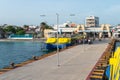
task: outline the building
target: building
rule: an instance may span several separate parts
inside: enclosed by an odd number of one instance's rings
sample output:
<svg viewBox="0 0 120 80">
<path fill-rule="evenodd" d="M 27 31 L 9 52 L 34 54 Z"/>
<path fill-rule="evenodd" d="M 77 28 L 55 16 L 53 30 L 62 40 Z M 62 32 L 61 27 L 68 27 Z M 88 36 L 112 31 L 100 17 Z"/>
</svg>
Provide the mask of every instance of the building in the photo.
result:
<svg viewBox="0 0 120 80">
<path fill-rule="evenodd" d="M 112 28 L 112 33 L 113 33 L 112 37 L 115 38 L 120 38 L 120 24 L 116 25 L 118 26 Z"/>
<path fill-rule="evenodd" d="M 79 25 L 75 24 L 78 25 L 74 27 L 68 26 L 64 26 L 64 27 L 60 25 L 59 26 L 58 32 L 59 32 L 61 36 L 68 35 L 76 34 L 85 35 L 88 37 L 98 37 L 96 38 L 105 37 L 111 37 L 111 25 L 107 24 L 103 24 L 98 27 L 85 27 L 85 25 L 81 24 L 77 24 Z M 57 33 L 56 25 L 54 28 L 53 26 L 54 30 L 46 30 L 44 35 L 45 35 L 46 38 L 50 37 L 54 37 L 56 36 L 52 34 Z"/>
<path fill-rule="evenodd" d="M 90 17 L 86 17 L 86 27 L 99 27 L 99 17 L 93 16 L 88 16 Z"/>
</svg>

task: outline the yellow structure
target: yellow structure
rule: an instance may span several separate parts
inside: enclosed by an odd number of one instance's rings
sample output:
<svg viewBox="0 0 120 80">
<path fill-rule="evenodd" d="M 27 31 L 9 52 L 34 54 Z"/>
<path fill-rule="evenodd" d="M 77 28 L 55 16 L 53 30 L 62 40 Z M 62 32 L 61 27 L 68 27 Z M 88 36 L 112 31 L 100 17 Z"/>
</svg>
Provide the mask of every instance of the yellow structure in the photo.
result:
<svg viewBox="0 0 120 80">
<path fill-rule="evenodd" d="M 112 58 L 111 57 L 109 63 L 110 65 L 110 80 L 119 80 L 120 78 L 120 47 L 118 47 L 114 54 Z"/>
<path fill-rule="evenodd" d="M 86 35 L 85 29 L 85 25 L 81 24 L 79 24 L 76 29 L 77 29 L 78 33 L 79 31 L 84 33 L 82 34 L 85 35 Z"/>
<path fill-rule="evenodd" d="M 53 33 L 53 30 L 51 29 L 45 29 L 44 32 L 44 37 L 46 38 L 53 37 L 49 35 L 52 30 Z"/>
<path fill-rule="evenodd" d="M 60 44 L 70 43 L 71 41 L 71 39 L 69 38 L 59 38 L 58 41 L 59 45 Z"/>
<path fill-rule="evenodd" d="M 108 24 L 102 24 L 101 26 L 101 30 L 104 31 L 100 33 L 99 35 L 101 38 L 104 33 L 103 32 L 107 32 L 109 38 L 110 36 L 111 38 L 110 27 L 112 25 Z"/>
<path fill-rule="evenodd" d="M 50 43 L 53 44 L 57 42 L 57 39 L 55 38 L 48 38 L 46 42 L 46 43 Z"/>
<path fill-rule="evenodd" d="M 70 43 L 71 42 L 71 38 L 58 38 L 58 44 L 63 44 Z M 53 44 L 57 43 L 57 38 L 48 38 L 46 42 L 47 43 Z"/>
<path fill-rule="evenodd" d="M 110 32 L 111 25 L 109 24 L 103 24 L 98 27 L 88 27 L 82 24 L 80 24 L 75 27 L 59 27 L 59 31 L 58 29 L 59 33 L 61 30 L 61 35 L 64 34 L 71 34 L 72 35 L 74 33 L 84 35 L 88 36 L 86 35 L 90 36 L 90 34 L 94 35 L 95 33 L 96 37 L 102 38 L 100 37 L 111 37 L 111 30 Z M 54 30 L 50 29 L 45 29 L 44 32 L 44 37 L 47 38 L 52 37 L 56 37 L 57 36 L 56 33 L 57 35 L 57 31 L 55 28 Z"/>
</svg>

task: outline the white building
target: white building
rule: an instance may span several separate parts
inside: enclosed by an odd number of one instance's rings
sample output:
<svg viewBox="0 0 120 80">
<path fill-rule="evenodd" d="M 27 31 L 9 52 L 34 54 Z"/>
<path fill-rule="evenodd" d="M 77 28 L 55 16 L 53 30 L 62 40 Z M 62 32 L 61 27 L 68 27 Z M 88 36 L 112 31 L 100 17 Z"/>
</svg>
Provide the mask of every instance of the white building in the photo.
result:
<svg viewBox="0 0 120 80">
<path fill-rule="evenodd" d="M 59 26 L 61 25 L 59 25 L 58 33 L 59 31 L 60 34 L 64 35 L 62 34 L 71 34 L 69 35 L 76 34 L 85 35 L 89 37 L 94 37 L 92 36 L 96 37 L 100 37 L 98 38 L 103 37 L 111 37 L 111 30 L 110 29 L 111 25 L 107 24 L 103 24 L 98 27 L 85 27 L 85 25 L 81 24 L 78 25 L 73 27 L 68 26 L 70 27 Z M 48 34 L 51 35 L 55 33 L 57 33 L 57 30 L 55 26 L 54 30 L 51 30 L 47 31 L 46 29 L 45 34 L 46 35 Z M 46 37 L 48 37 L 47 35 Z"/>
<path fill-rule="evenodd" d="M 38 26 L 34 25 L 29 25 L 29 28 L 36 28 Z"/>
<path fill-rule="evenodd" d="M 86 17 L 86 27 L 99 27 L 99 17 L 93 16 L 88 16 L 90 17 Z"/>
<path fill-rule="evenodd" d="M 115 26 L 117 27 L 114 27 L 112 31 L 113 33 L 112 37 L 115 38 L 120 38 L 120 26 Z"/>
</svg>

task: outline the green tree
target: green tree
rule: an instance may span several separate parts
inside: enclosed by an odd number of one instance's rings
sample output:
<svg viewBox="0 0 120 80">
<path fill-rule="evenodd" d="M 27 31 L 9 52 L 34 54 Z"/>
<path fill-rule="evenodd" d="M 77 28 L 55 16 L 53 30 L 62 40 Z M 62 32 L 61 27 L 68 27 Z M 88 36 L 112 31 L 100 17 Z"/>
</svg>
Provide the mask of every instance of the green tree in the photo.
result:
<svg viewBox="0 0 120 80">
<path fill-rule="evenodd" d="M 69 27 L 69 25 L 65 25 L 65 27 Z"/>
<path fill-rule="evenodd" d="M 1 38 L 5 38 L 6 33 L 5 33 L 4 29 L 0 27 L 0 30 Z"/>
<path fill-rule="evenodd" d="M 25 30 L 21 27 L 17 27 L 16 29 L 16 33 L 22 30 Z"/>
<path fill-rule="evenodd" d="M 25 33 L 25 31 L 23 30 L 21 30 L 15 33 L 18 35 L 24 35 Z"/>
<path fill-rule="evenodd" d="M 29 28 L 29 26 L 28 25 L 24 25 L 23 27 L 27 32 Z"/>
<path fill-rule="evenodd" d="M 16 29 L 12 26 L 7 26 L 4 30 L 7 32 L 11 32 L 15 34 L 16 33 Z"/>
</svg>

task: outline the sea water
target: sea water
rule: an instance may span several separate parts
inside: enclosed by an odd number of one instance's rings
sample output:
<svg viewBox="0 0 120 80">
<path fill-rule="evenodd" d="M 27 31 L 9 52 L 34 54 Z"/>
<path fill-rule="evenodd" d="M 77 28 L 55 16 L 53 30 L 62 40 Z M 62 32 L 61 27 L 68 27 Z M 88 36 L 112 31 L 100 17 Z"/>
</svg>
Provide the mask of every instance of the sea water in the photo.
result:
<svg viewBox="0 0 120 80">
<path fill-rule="evenodd" d="M 44 43 L 38 42 L 0 42 L 0 69 L 5 67 L 9 66 L 11 62 L 13 62 L 17 64 L 17 63 L 21 63 L 22 62 L 28 60 L 32 58 L 32 56 L 40 56 L 49 52 L 45 52 L 44 50 L 44 53 L 41 49 L 41 45 Z"/>
</svg>

